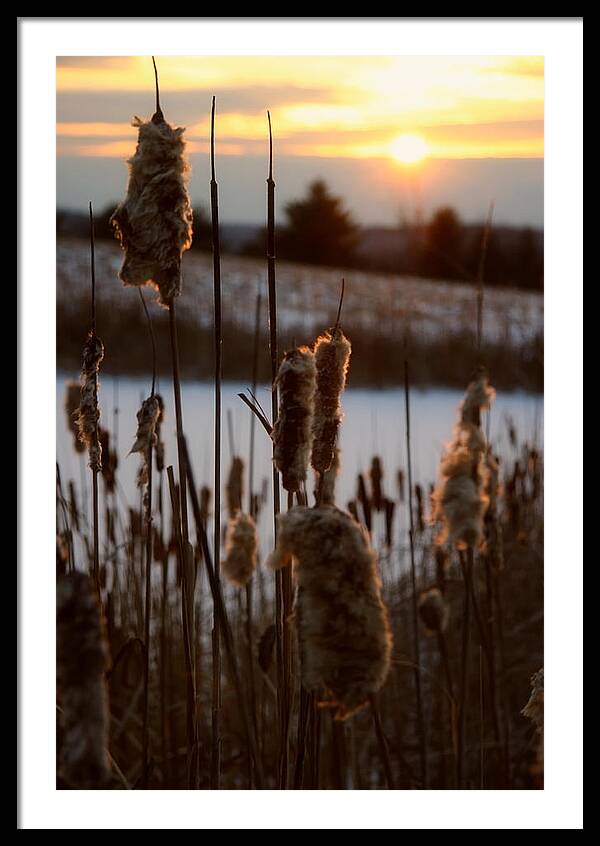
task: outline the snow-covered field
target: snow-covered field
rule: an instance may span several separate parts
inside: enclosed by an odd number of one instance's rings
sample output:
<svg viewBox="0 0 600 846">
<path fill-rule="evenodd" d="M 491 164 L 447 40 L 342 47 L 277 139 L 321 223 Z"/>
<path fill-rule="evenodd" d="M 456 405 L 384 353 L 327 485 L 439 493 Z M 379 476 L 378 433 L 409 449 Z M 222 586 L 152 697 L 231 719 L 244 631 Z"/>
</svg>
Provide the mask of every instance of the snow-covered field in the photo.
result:
<svg viewBox="0 0 600 846">
<path fill-rule="evenodd" d="M 292 326 L 310 331 L 331 323 L 336 314 L 342 276 L 346 282 L 344 305 L 344 324 L 385 335 L 399 334 L 409 322 L 411 331 L 424 336 L 472 331 L 476 314 L 476 296 L 472 285 L 338 269 L 317 268 L 282 262 L 277 263 L 278 320 L 281 328 Z M 543 331 L 543 296 L 539 293 L 493 288 L 485 290 L 484 335 L 487 340 L 518 346 Z M 222 262 L 223 317 L 225 321 L 251 326 L 254 318 L 257 291 L 262 289 L 264 310 L 266 314 L 266 265 L 262 260 L 224 255 Z M 207 254 L 187 252 L 183 264 L 183 290 L 178 310 L 187 316 L 196 315 L 198 322 L 206 326 L 212 326 L 212 257 Z M 57 301 L 63 306 L 89 295 L 89 248 L 83 240 L 63 239 L 57 244 Z M 99 242 L 96 246 L 97 295 L 99 303 L 109 302 L 118 308 L 120 303 L 131 302 L 132 291 L 124 288 L 117 277 L 123 255 L 117 243 Z"/>
</svg>

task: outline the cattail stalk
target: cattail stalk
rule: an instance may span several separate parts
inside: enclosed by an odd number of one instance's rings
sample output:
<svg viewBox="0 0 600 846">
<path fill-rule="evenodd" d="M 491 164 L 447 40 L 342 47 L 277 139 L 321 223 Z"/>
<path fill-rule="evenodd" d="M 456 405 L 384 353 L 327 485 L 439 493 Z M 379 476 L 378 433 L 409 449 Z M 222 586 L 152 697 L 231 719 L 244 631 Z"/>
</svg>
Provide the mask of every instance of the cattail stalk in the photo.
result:
<svg viewBox="0 0 600 846">
<path fill-rule="evenodd" d="M 270 348 L 272 391 L 271 401 L 272 407 L 272 426 L 276 426 L 278 414 L 278 392 L 276 384 L 278 368 L 277 310 L 275 263 L 275 183 L 273 177 L 273 139 L 270 111 L 267 112 L 269 139 L 269 157 L 267 187 L 267 266 Z M 289 575 L 279 572 L 275 573 L 275 606 L 277 677 L 277 689 L 280 741 L 280 764 L 283 753 L 283 730 L 285 709 L 287 708 L 288 692 L 285 686 L 284 673 L 284 652 L 289 647 L 287 638 L 284 631 L 285 627 L 284 592 L 283 581 L 289 579 Z M 274 464 L 273 469 L 273 507 L 275 544 L 277 540 L 277 517 L 280 512 L 280 490 L 279 473 Z"/>
<path fill-rule="evenodd" d="M 200 512 L 200 506 L 195 486 L 193 472 L 187 449 L 187 445 L 184 438 L 182 444 L 186 461 L 187 479 L 198 539 L 207 573 L 215 610 L 221 620 L 219 629 L 224 647 L 232 682 L 235 690 L 242 723 L 246 739 L 254 764 L 254 776 L 257 788 L 262 788 L 264 783 L 262 763 L 258 753 L 258 747 L 255 735 L 246 704 L 239 668 L 234 648 L 233 636 L 228 619 L 220 582 L 216 577 L 206 531 Z"/>
<path fill-rule="evenodd" d="M 215 580 L 220 583 L 221 485 L 221 393 L 222 371 L 222 324 L 220 248 L 218 205 L 218 186 L 215 173 L 215 118 L 216 100 L 213 95 L 211 114 L 211 176 L 210 187 L 213 265 L 214 317 L 214 383 L 215 405 L 214 440 L 214 532 L 213 537 Z M 221 667 L 219 616 L 215 611 L 213 617 L 212 643 L 213 661 L 212 702 L 211 788 L 220 789 L 221 755 Z"/>
<path fill-rule="evenodd" d="M 420 648 L 420 637 L 418 621 L 418 595 L 416 575 L 414 530 L 413 495 L 410 414 L 410 384 L 408 359 L 405 357 L 404 364 L 405 421 L 407 460 L 409 524 L 409 536 L 412 594 L 412 612 L 414 655 L 414 673 L 419 739 L 422 784 L 425 790 L 428 785 L 428 767 L 427 738 L 425 728 L 421 683 Z"/>
<path fill-rule="evenodd" d="M 153 448 L 157 440 L 156 431 L 157 422 L 161 413 L 160 403 L 155 396 L 156 372 L 156 348 L 152 322 L 140 287 L 139 294 L 147 321 L 152 350 L 152 375 L 151 392 L 149 401 L 151 418 L 150 427 L 142 445 L 145 464 L 145 474 L 141 479 L 146 478 L 146 490 L 144 498 L 145 516 L 145 527 L 146 531 L 144 628 L 144 698 L 142 740 L 142 786 L 148 790 L 149 772 L 149 721 L 150 640 L 151 604 L 151 576 L 153 529 L 152 511 L 153 459 Z"/>
</svg>

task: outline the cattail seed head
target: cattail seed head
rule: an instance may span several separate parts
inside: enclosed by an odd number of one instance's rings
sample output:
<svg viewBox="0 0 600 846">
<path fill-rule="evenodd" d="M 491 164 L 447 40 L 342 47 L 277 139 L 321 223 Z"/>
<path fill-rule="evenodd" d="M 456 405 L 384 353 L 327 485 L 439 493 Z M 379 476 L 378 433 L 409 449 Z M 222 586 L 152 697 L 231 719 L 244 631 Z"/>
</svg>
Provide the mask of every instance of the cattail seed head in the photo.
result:
<svg viewBox="0 0 600 846">
<path fill-rule="evenodd" d="M 442 593 L 439 588 L 434 587 L 423 592 L 419 598 L 418 611 L 428 633 L 441 632 L 445 631 L 449 618 L 449 610 L 448 605 Z"/>
<path fill-rule="evenodd" d="M 397 480 L 399 501 L 402 503 L 404 502 L 405 494 L 405 475 L 403 470 L 399 469 L 397 472 Z"/>
<path fill-rule="evenodd" d="M 74 445 L 76 452 L 81 453 L 85 451 L 85 446 L 79 438 L 79 430 L 76 418 L 80 403 L 80 395 L 81 387 L 78 381 L 69 381 L 65 387 L 65 409 L 68 427 L 74 438 Z"/>
<path fill-rule="evenodd" d="M 113 214 L 111 222 L 126 254 L 119 275 L 126 286 L 153 285 L 158 291 L 160 304 L 167 306 L 181 291 L 181 259 L 183 252 L 191 247 L 192 233 L 192 210 L 187 187 L 188 164 L 184 155 L 185 145 L 182 128 L 174 128 L 162 119 L 145 122 L 136 117 L 132 124 L 138 128 L 138 142 L 135 154 L 129 161 L 130 173 L 126 197 Z"/>
<path fill-rule="evenodd" d="M 137 428 L 136 439 L 129 454 L 137 452 L 141 453 L 142 460 L 137 478 L 137 485 L 141 488 L 145 486 L 148 482 L 148 474 L 149 466 L 148 461 L 150 449 L 156 442 L 156 438 L 155 429 L 157 420 L 160 413 L 160 407 L 156 396 L 151 396 L 143 401 L 141 408 L 137 413 L 138 428 Z"/>
<path fill-rule="evenodd" d="M 98 432 L 100 414 L 97 393 L 97 380 L 99 368 L 104 356 L 104 348 L 101 339 L 91 330 L 84 345 L 83 354 L 82 380 L 79 407 L 76 412 L 76 421 L 80 440 L 88 449 L 90 469 L 101 472 L 102 467 L 102 452 Z"/>
<path fill-rule="evenodd" d="M 372 459 L 369 475 L 371 484 L 372 498 L 372 503 L 375 510 L 379 512 L 383 510 L 384 506 L 384 500 L 382 484 L 383 475 L 383 471 L 380 457 L 375 455 Z"/>
<path fill-rule="evenodd" d="M 323 474 L 320 494 L 321 496 L 320 504 L 325 505 L 335 505 L 335 487 L 340 468 L 340 449 L 336 447 L 334 451 L 334 458 L 328 470 Z"/>
<path fill-rule="evenodd" d="M 327 470 L 333 460 L 338 431 L 342 416 L 340 400 L 345 385 L 351 351 L 351 344 L 338 326 L 318 337 L 314 345 L 314 352 L 317 375 L 316 379 L 315 410 L 312 426 L 313 442 L 311 460 L 312 467 L 321 475 Z"/>
<path fill-rule="evenodd" d="M 480 426 L 482 409 L 487 408 L 495 394 L 483 372 L 468 387 L 466 395 L 459 408 L 459 418 L 454 434 L 454 439 L 440 463 L 440 481 L 432 495 L 433 519 L 442 523 L 442 529 L 437 539 L 438 544 L 449 543 L 461 548 L 474 547 L 479 543 L 483 530 L 483 519 L 488 503 L 488 498 L 484 485 L 483 455 L 486 449 L 485 438 Z"/>
<path fill-rule="evenodd" d="M 103 622 L 95 590 L 89 577 L 77 571 L 58 579 L 57 588 L 57 691 L 59 695 L 61 739 L 59 751 L 59 772 L 70 786 L 77 789 L 100 789 L 106 786 L 110 776 L 107 748 L 109 725 L 108 700 L 105 677 L 108 661 L 108 651 L 104 636 Z"/>
<path fill-rule="evenodd" d="M 331 506 L 320 506 L 315 508 L 295 507 L 279 517 L 277 545 L 268 562 L 273 569 L 285 566 L 294 558 L 298 591 L 295 616 L 298 632 L 303 685 L 309 690 L 316 691 L 323 706 L 336 708 L 335 719 L 346 719 L 367 704 L 369 697 L 383 686 L 390 666 L 392 640 L 386 608 L 382 601 L 375 554 L 363 529 L 347 514 Z"/>
<path fill-rule="evenodd" d="M 101 471 L 107 493 L 114 493 L 116 482 L 116 472 L 118 465 L 118 457 L 116 452 L 110 448 L 110 433 L 105 429 L 99 426 L 99 437 L 101 448 Z"/>
<path fill-rule="evenodd" d="M 310 452 L 311 428 L 314 409 L 315 383 L 316 371 L 314 353 L 307 347 L 300 347 L 286 353 L 279 369 L 276 382 L 279 388 L 280 396 L 278 417 L 272 432 L 274 446 L 273 457 L 276 468 L 281 472 L 283 487 L 290 492 L 299 491 L 306 479 Z"/>
<path fill-rule="evenodd" d="M 156 444 L 155 445 L 155 460 L 157 472 L 160 473 L 164 470 L 165 464 L 165 445 L 161 438 L 161 431 L 164 420 L 165 406 L 162 395 L 156 393 L 155 397 L 157 401 L 159 410 L 155 425 Z"/>
<path fill-rule="evenodd" d="M 252 576 L 256 567 L 257 539 L 256 524 L 251 516 L 239 511 L 228 522 L 226 537 L 226 554 L 223 564 L 223 571 L 226 577 L 230 582 L 239 587 L 245 586 Z"/>
<path fill-rule="evenodd" d="M 229 517 L 232 518 L 242 509 L 244 462 L 241 457 L 233 456 L 226 487 L 226 498 Z"/>
<path fill-rule="evenodd" d="M 205 485 L 200 488 L 200 514 L 204 525 L 206 526 L 210 515 L 211 491 L 208 486 Z"/>
</svg>

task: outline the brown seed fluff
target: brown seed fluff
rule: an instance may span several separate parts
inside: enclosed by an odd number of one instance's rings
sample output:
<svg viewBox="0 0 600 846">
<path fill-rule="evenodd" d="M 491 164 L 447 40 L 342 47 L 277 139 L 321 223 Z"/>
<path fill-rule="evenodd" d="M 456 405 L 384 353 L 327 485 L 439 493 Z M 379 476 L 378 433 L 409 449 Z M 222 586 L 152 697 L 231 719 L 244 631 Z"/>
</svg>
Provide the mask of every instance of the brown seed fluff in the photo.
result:
<svg viewBox="0 0 600 846">
<path fill-rule="evenodd" d="M 314 349 L 317 376 L 315 400 L 315 412 L 312 424 L 313 442 L 311 460 L 312 467 L 322 475 L 330 466 L 333 459 L 339 426 L 342 419 L 340 400 L 345 385 L 351 351 L 351 344 L 338 326 L 319 336 L 315 342 Z"/>
<path fill-rule="evenodd" d="M 230 519 L 227 527 L 226 542 L 226 556 L 223 562 L 223 571 L 227 579 L 233 584 L 239 587 L 245 586 L 252 576 L 256 567 L 257 539 L 256 524 L 251 516 L 239 511 Z"/>
<path fill-rule="evenodd" d="M 59 772 L 68 784 L 75 789 L 99 789 L 107 785 L 110 775 L 108 753 L 109 712 L 105 673 L 108 663 L 108 653 L 100 609 L 94 587 L 89 577 L 81 572 L 73 572 L 60 578 L 57 583 L 57 690 L 60 708 Z"/>
<path fill-rule="evenodd" d="M 166 307 L 181 291 L 181 259 L 183 252 L 191 247 L 192 233 L 192 209 L 187 188 L 187 177 L 189 166 L 184 155 L 183 128 L 174 128 L 161 119 L 145 122 L 137 117 L 132 121 L 139 131 L 136 152 L 129 161 L 130 173 L 126 197 L 113 214 L 111 222 L 126 254 L 119 275 L 126 286 L 152 285 L 158 290 L 160 303 Z"/>
<path fill-rule="evenodd" d="M 274 445 L 273 457 L 276 468 L 282 475 L 283 488 L 291 492 L 299 491 L 306 479 L 311 445 L 311 428 L 313 419 L 316 371 L 314 353 L 307 347 L 299 347 L 286 353 L 279 369 L 276 381 L 280 393 L 278 417 L 271 435 Z"/>
<path fill-rule="evenodd" d="M 73 380 L 66 383 L 65 390 L 65 409 L 68 427 L 74 438 L 74 445 L 76 452 L 81 453 L 85 452 L 85 445 L 79 440 L 79 431 L 76 417 L 80 403 L 80 393 L 81 387 L 79 382 Z"/>
<path fill-rule="evenodd" d="M 142 460 L 137 478 L 137 484 L 140 488 L 147 484 L 148 480 L 148 460 L 150 447 L 155 445 L 156 441 L 156 436 L 155 432 L 156 422 L 160 413 L 160 408 L 158 400 L 156 396 L 151 396 L 143 401 L 141 408 L 137 413 L 137 418 L 138 424 L 135 442 L 130 451 L 130 454 L 137 452 L 141 453 Z"/>
<path fill-rule="evenodd" d="M 434 587 L 425 591 L 420 595 L 418 607 L 419 614 L 423 622 L 428 633 L 443 632 L 447 627 L 449 616 L 449 610 L 448 605 L 442 593 L 439 588 Z"/>
<path fill-rule="evenodd" d="M 483 471 L 484 477 L 484 491 L 488 503 L 484 518 L 484 545 L 483 550 L 489 561 L 496 571 L 504 568 L 503 538 L 503 531 L 498 509 L 498 498 L 501 492 L 501 487 L 499 479 L 500 473 L 499 463 L 489 446 L 485 454 Z"/>
<path fill-rule="evenodd" d="M 109 493 L 114 493 L 116 482 L 116 472 L 118 465 L 118 456 L 116 452 L 110 448 L 110 433 L 105 429 L 99 426 L 99 438 L 102 452 L 101 453 L 102 476 L 105 484 L 106 491 Z"/>
<path fill-rule="evenodd" d="M 432 496 L 433 520 L 442 522 L 442 530 L 436 539 L 438 544 L 448 543 L 455 544 L 458 548 L 475 547 L 481 539 L 483 528 L 483 519 L 488 501 L 484 487 L 483 454 L 486 447 L 484 435 L 480 427 L 481 410 L 488 407 L 495 394 L 483 373 L 469 385 L 465 398 L 459 408 L 459 418 L 454 434 L 454 439 L 440 463 L 440 480 Z"/>
<path fill-rule="evenodd" d="M 88 449 L 90 468 L 98 472 L 102 469 L 101 459 L 102 455 L 98 429 L 100 416 L 97 393 L 97 375 L 104 356 L 104 345 L 94 331 L 90 331 L 84 345 L 83 353 L 82 382 L 80 390 L 80 403 L 76 413 L 76 421 L 80 440 Z"/>
<path fill-rule="evenodd" d="M 335 489 L 336 483 L 340 470 L 340 449 L 335 447 L 333 461 L 328 469 L 323 475 L 323 480 L 321 490 L 321 505 L 335 505 Z"/>
<path fill-rule="evenodd" d="M 244 463 L 243 459 L 238 456 L 233 456 L 226 486 L 226 498 L 229 517 L 232 518 L 242 509 L 243 485 Z"/>
<path fill-rule="evenodd" d="M 278 517 L 278 537 L 276 547 L 269 559 L 268 565 L 274 569 L 285 566 L 295 559 L 295 577 L 298 588 L 295 619 L 298 632 L 303 683 L 307 689 L 317 692 L 321 705 L 336 708 L 335 719 L 344 720 L 366 705 L 370 696 L 383 686 L 389 670 L 392 645 L 392 638 L 386 608 L 381 598 L 381 585 L 377 569 L 376 556 L 363 529 L 349 515 L 330 505 L 315 508 L 297 507 Z"/>
<path fill-rule="evenodd" d="M 157 472 L 160 473 L 164 470 L 165 464 L 165 448 L 164 443 L 161 438 L 161 430 L 164 419 L 165 405 L 161 394 L 156 394 L 155 397 L 158 403 L 159 411 L 155 426 L 156 443 L 155 448 L 155 460 Z"/>
</svg>

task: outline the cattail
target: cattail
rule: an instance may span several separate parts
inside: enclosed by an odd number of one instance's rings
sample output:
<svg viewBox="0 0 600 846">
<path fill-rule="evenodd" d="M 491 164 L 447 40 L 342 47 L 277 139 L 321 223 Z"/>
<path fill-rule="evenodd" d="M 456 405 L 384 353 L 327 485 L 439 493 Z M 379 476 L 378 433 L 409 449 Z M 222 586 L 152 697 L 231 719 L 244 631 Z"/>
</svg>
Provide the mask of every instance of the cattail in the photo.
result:
<svg viewBox="0 0 600 846">
<path fill-rule="evenodd" d="M 399 500 L 403 504 L 405 497 L 405 476 L 404 471 L 400 469 L 397 473 L 397 480 Z"/>
<path fill-rule="evenodd" d="M 442 530 L 437 539 L 438 544 L 449 543 L 461 548 L 474 547 L 479 543 L 483 529 L 483 519 L 487 504 L 487 496 L 484 489 L 484 475 L 482 457 L 486 447 L 484 435 L 480 428 L 481 410 L 488 407 L 495 394 L 484 374 L 479 374 L 477 379 L 469 385 L 466 396 L 459 408 L 459 420 L 454 432 L 454 439 L 440 464 L 441 479 L 432 497 L 434 508 L 433 520 L 442 521 Z"/>
<path fill-rule="evenodd" d="M 65 387 L 65 409 L 68 427 L 73 435 L 74 439 L 74 445 L 76 452 L 81 453 L 85 451 L 85 446 L 79 437 L 79 430 L 76 418 L 80 403 L 80 394 L 81 388 L 79 383 L 75 381 L 69 381 Z"/>
<path fill-rule="evenodd" d="M 426 522 L 425 517 L 424 500 L 423 489 L 421 485 L 417 483 L 414 490 L 417 503 L 416 513 L 417 519 L 417 526 L 419 533 L 423 533 L 425 530 L 425 526 Z"/>
<path fill-rule="evenodd" d="M 351 350 L 351 344 L 338 326 L 318 337 L 314 345 L 314 352 L 317 375 L 315 399 L 315 412 L 312 425 L 313 442 L 311 460 L 312 467 L 321 475 L 329 468 L 333 460 L 338 431 L 342 416 L 340 398 L 345 385 Z"/>
<path fill-rule="evenodd" d="M 307 347 L 300 347 L 286 353 L 279 369 L 276 381 L 280 392 L 279 412 L 272 434 L 274 445 L 273 457 L 276 468 L 281 472 L 283 487 L 290 492 L 299 491 L 306 479 L 310 452 L 311 426 L 313 419 L 316 371 L 314 353 Z"/>
<path fill-rule="evenodd" d="M 100 789 L 106 786 L 110 776 L 107 748 L 109 725 L 108 699 L 105 677 L 108 661 L 108 651 L 104 636 L 104 629 L 95 589 L 89 577 L 81 572 L 73 572 L 59 579 L 57 586 L 57 688 L 60 710 L 59 772 L 66 782 L 75 789 Z"/>
<path fill-rule="evenodd" d="M 385 498 L 384 501 L 385 523 L 385 543 L 388 550 L 393 544 L 393 525 L 395 510 L 395 501 Z"/>
<path fill-rule="evenodd" d="M 383 471 L 380 457 L 375 455 L 372 459 L 369 475 L 371 484 L 372 498 L 372 503 L 375 510 L 379 512 L 383 510 L 384 506 L 383 488 L 382 487 Z"/>
<path fill-rule="evenodd" d="M 232 518 L 242 509 L 244 462 L 241 457 L 233 456 L 226 487 L 226 498 L 229 517 Z"/>
<path fill-rule="evenodd" d="M 205 485 L 200 488 L 200 513 L 203 524 L 206 526 L 210 515 L 211 491 L 208 486 Z"/>
<path fill-rule="evenodd" d="M 357 499 L 360 503 L 362 508 L 364 524 L 369 532 L 371 532 L 372 526 L 372 516 L 371 503 L 367 493 L 365 481 L 363 474 L 359 473 L 357 479 Z"/>
<path fill-rule="evenodd" d="M 440 589 L 435 586 L 423 592 L 419 599 L 418 609 L 422 620 L 428 633 L 443 632 L 447 627 L 449 616 L 449 607 Z"/>
<path fill-rule="evenodd" d="M 323 478 L 321 490 L 321 505 L 335 505 L 335 487 L 340 468 L 340 449 L 336 447 L 334 451 L 334 458 L 328 470 L 323 474 Z"/>
<path fill-rule="evenodd" d="M 256 524 L 251 516 L 239 511 L 228 522 L 226 540 L 226 555 L 222 565 L 224 574 L 229 581 L 239 587 L 245 586 L 252 576 L 256 567 L 257 539 Z"/>
<path fill-rule="evenodd" d="M 502 527 L 498 511 L 498 498 L 501 489 L 499 479 L 499 464 L 491 449 L 487 448 L 484 460 L 484 490 L 487 506 L 484 518 L 484 545 L 483 549 L 493 567 L 497 570 L 502 570 L 504 565 L 503 546 L 503 536 Z"/>
<path fill-rule="evenodd" d="M 101 449 L 101 471 L 107 493 L 114 493 L 116 482 L 116 472 L 118 465 L 118 457 L 116 452 L 110 448 L 110 433 L 105 429 L 99 426 L 99 437 Z"/>
<path fill-rule="evenodd" d="M 80 402 L 76 414 L 76 421 L 80 440 L 88 449 L 90 468 L 98 472 L 102 469 L 101 459 L 102 455 L 98 429 L 100 415 L 97 394 L 97 378 L 100 364 L 104 356 L 104 345 L 94 331 L 90 331 L 84 345 L 83 354 L 82 383 L 80 391 Z"/>
<path fill-rule="evenodd" d="M 152 396 L 143 401 L 141 408 L 137 413 L 137 417 L 138 425 L 135 442 L 129 453 L 141 452 L 142 462 L 137 477 L 137 485 L 141 488 L 148 484 L 148 460 L 150 448 L 155 444 L 156 440 L 155 427 L 160 411 L 159 403 L 156 396 Z"/>
<path fill-rule="evenodd" d="M 154 394 L 158 405 L 159 411 L 155 425 L 155 434 L 156 438 L 155 445 L 155 461 L 157 472 L 159 473 L 163 472 L 165 465 L 165 445 L 161 438 L 161 431 L 164 420 L 165 405 L 162 395 L 158 394 Z"/>
<path fill-rule="evenodd" d="M 269 565 L 274 569 L 287 566 L 294 557 L 297 586 L 296 621 L 298 631 L 303 685 L 317 694 L 322 706 L 336 708 L 335 719 L 346 719 L 364 706 L 372 695 L 384 685 L 390 664 L 392 641 L 386 608 L 382 601 L 375 554 L 363 529 L 347 514 L 331 506 L 321 506 L 314 508 L 297 507 L 279 516 L 277 545 L 269 560 Z"/>
<path fill-rule="evenodd" d="M 183 128 L 173 128 L 166 122 L 159 110 L 148 123 L 135 117 L 132 124 L 139 129 L 136 152 L 129 161 L 130 175 L 126 198 L 118 207 L 110 220 L 126 253 L 119 276 L 126 286 L 140 286 L 149 284 L 157 289 L 160 303 L 166 307 L 181 291 L 181 259 L 183 252 L 191 247 L 192 233 L 192 210 L 187 188 L 187 177 L 189 166 L 184 156 Z"/>
</svg>

